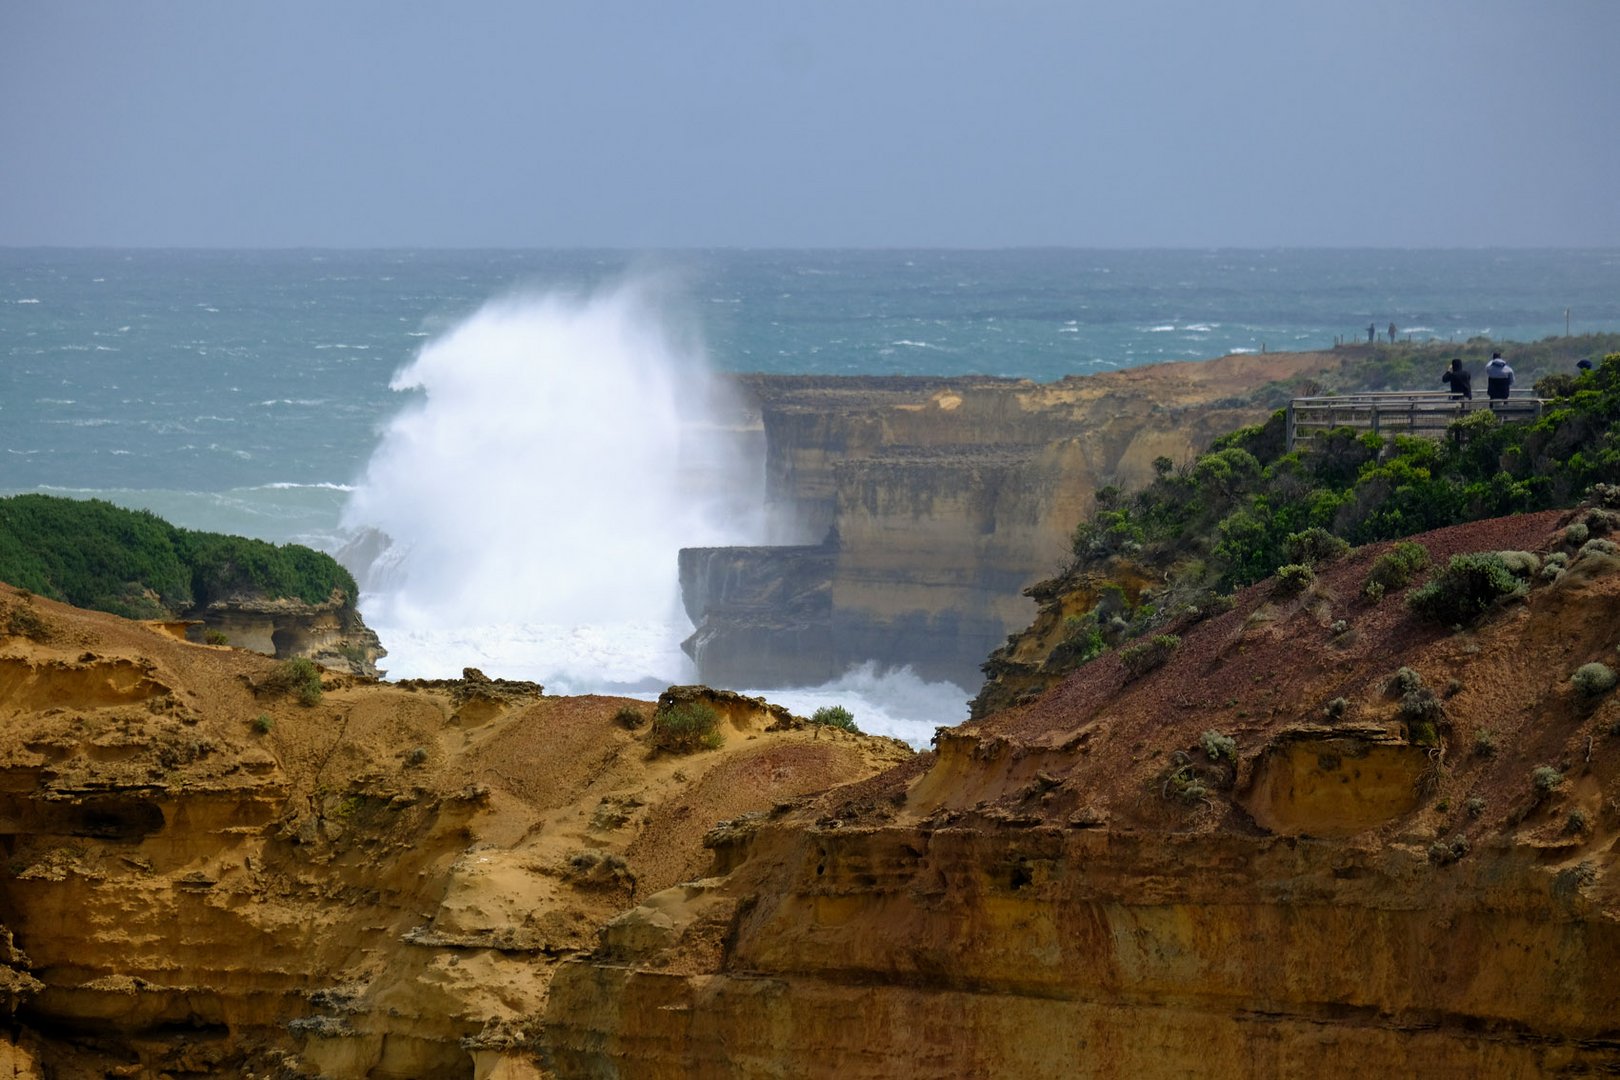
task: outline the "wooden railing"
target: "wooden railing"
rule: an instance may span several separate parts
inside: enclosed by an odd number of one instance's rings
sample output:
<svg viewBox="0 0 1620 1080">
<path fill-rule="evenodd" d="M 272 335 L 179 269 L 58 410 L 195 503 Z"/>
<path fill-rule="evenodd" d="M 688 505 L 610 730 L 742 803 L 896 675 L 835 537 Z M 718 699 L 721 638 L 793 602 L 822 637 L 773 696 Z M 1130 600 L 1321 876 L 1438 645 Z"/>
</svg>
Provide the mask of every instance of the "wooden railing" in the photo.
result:
<svg viewBox="0 0 1620 1080">
<path fill-rule="evenodd" d="M 1439 437 L 1451 422 L 1475 412 L 1492 411 L 1504 422 L 1525 422 L 1539 417 L 1544 403 L 1530 391 L 1513 391 L 1508 399 L 1492 400 L 1482 396 L 1469 399 L 1459 398 L 1445 391 L 1416 391 L 1408 392 L 1375 392 L 1292 399 L 1287 412 L 1287 446 L 1292 451 L 1300 437 L 1344 426 L 1386 435 L 1403 434 Z"/>
</svg>

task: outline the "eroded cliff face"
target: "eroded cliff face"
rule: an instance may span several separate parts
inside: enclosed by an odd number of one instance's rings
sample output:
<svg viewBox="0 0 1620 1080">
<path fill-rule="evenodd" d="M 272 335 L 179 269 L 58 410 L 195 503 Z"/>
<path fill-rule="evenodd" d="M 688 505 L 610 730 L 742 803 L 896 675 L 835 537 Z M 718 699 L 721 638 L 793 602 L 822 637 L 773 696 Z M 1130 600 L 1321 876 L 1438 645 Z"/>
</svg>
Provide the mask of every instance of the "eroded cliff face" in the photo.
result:
<svg viewBox="0 0 1620 1080">
<path fill-rule="evenodd" d="M 1394 594 L 1375 604 L 1359 592 L 1377 546 L 1324 568 L 1304 595 L 1282 597 L 1265 582 L 1242 593 L 1229 613 L 1172 628 L 1182 642 L 1159 669 L 1134 677 L 1113 653 L 1089 664 L 1035 702 L 941 733 L 935 753 L 805 806 L 732 824 L 708 878 L 654 896 L 607 924 L 596 953 L 562 964 L 550 990 L 545 1041 L 556 1076 L 1287 1076 L 1346 1071 L 1530 1077 L 1620 1070 L 1620 875 L 1620 695 L 1582 695 L 1569 676 L 1590 660 L 1613 664 L 1620 627 L 1620 558 L 1563 544 L 1563 516 L 1551 513 L 1462 526 L 1421 537 L 1438 561 L 1470 550 L 1564 550 L 1571 565 L 1463 633 L 1419 622 Z"/>
<path fill-rule="evenodd" d="M 637 900 L 697 876 L 710 858 L 702 845 L 713 824 L 868 775 L 914 755 L 902 743 L 809 726 L 758 699 L 686 687 L 678 696 L 712 705 L 721 715 L 721 748 L 680 757 L 648 754 L 649 703 L 602 697 L 549 698 L 538 685 L 484 677 L 393 685 L 327 672 L 318 702 L 307 707 L 275 683 L 276 664 L 248 651 L 191 644 L 141 624 L 65 607 L 0 586 L 0 991 L 10 1014 L 0 1065 L 19 1077 L 201 1074 L 350 1077 L 538 1077 L 539 1018 L 557 962 L 594 945 L 596 928 Z"/>
<path fill-rule="evenodd" d="M 1151 477 L 1155 457 L 1186 461 L 1218 434 L 1257 419 L 1287 399 L 1293 387 L 1343 362 L 1330 354 L 1288 354 L 1159 365 L 1041 384 L 980 377 L 949 379 L 744 377 L 741 388 L 757 402 L 766 445 L 766 501 L 773 521 L 789 524 L 781 541 L 828 547 L 831 556 L 815 565 L 826 574 L 812 589 L 804 582 L 805 561 L 784 559 L 777 567 L 794 581 L 752 590 L 756 598 L 771 592 L 790 603 L 738 605 L 734 595 L 703 586 L 723 579 L 682 573 L 686 605 L 698 629 L 687 646 L 705 681 L 773 685 L 819 682 L 861 661 L 911 665 L 921 676 L 977 686 L 981 662 L 1006 635 L 1029 624 L 1033 609 L 1020 590 L 1052 573 L 1068 557 L 1070 536 L 1101 486 L 1137 486 Z M 823 606 L 800 602 L 824 588 Z M 755 568 L 771 568 L 763 556 L 752 556 Z"/>
<path fill-rule="evenodd" d="M 307 658 L 327 668 L 362 676 L 379 677 L 378 660 L 387 654 L 376 634 L 364 623 L 352 599 L 338 592 L 322 604 L 311 604 L 295 598 L 236 597 L 217 601 L 188 615 L 192 623 L 184 635 L 194 641 L 210 641 L 221 635 L 227 643 L 280 659 Z"/>
</svg>

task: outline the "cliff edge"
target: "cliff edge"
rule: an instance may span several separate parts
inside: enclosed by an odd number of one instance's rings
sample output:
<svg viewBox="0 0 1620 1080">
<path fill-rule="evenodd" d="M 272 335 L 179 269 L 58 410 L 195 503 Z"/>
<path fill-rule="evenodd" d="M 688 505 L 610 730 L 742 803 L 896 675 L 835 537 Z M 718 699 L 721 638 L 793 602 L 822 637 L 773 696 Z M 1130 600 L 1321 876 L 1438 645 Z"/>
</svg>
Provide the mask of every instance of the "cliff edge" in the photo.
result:
<svg viewBox="0 0 1620 1080">
<path fill-rule="evenodd" d="M 1229 612 L 1173 625 L 1155 654 L 1107 653 L 1034 701 L 940 733 L 935 752 L 786 814 L 737 827 L 705 879 L 652 897 L 607 925 L 594 954 L 562 964 L 549 996 L 545 1038 L 556 1075 L 878 1077 L 1191 1075 L 1249 1077 L 1350 1070 L 1524 1077 L 1620 1069 L 1620 876 L 1620 698 L 1613 692 L 1620 555 L 1565 528 L 1578 514 L 1550 512 L 1459 526 L 1418 537 L 1441 567 L 1456 553 L 1509 550 L 1524 580 L 1467 629 L 1438 624 L 1407 607 L 1397 589 L 1375 599 L 1361 587 L 1387 544 L 1369 545 L 1323 568 L 1306 589 L 1268 580 L 1242 591 Z M 1596 663 L 1609 677 L 1571 678 Z"/>
</svg>

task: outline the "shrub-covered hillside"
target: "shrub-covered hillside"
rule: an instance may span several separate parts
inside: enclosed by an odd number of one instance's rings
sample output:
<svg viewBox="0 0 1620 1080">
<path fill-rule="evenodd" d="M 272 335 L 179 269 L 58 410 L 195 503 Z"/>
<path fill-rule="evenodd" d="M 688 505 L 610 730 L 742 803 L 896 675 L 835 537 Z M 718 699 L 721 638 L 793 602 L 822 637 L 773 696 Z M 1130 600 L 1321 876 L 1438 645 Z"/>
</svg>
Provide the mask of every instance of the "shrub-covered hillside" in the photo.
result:
<svg viewBox="0 0 1620 1080">
<path fill-rule="evenodd" d="M 327 601 L 335 588 L 352 600 L 359 594 L 353 577 L 329 556 L 296 544 L 278 546 L 263 541 L 177 528 L 148 512 L 124 509 L 100 500 L 84 501 L 30 494 L 0 499 L 0 580 L 53 599 L 134 618 L 157 618 L 176 615 L 240 593 L 271 598 L 293 597 L 313 604 Z"/>
<path fill-rule="evenodd" d="M 1586 373 L 1544 381 L 1543 392 L 1556 392 L 1540 419 L 1530 424 L 1503 424 L 1490 412 L 1478 411 L 1452 425 L 1443 440 L 1398 436 L 1392 441 L 1345 427 L 1307 440 L 1291 453 L 1286 450 L 1284 412 L 1223 437 L 1190 465 L 1159 458 L 1156 479 L 1137 493 L 1101 489 L 1094 514 L 1076 530 L 1073 562 L 1058 578 L 1031 589 L 1048 617 L 1044 642 L 1037 646 L 1016 636 L 984 665 L 993 682 L 1019 667 L 1040 686 L 1122 641 L 1148 632 L 1189 608 L 1207 611 L 1234 589 L 1321 558 L 1325 548 L 1396 539 L 1444 526 L 1521 512 L 1575 505 L 1594 483 L 1620 483 L 1620 358 L 1617 352 Z M 1008 702 L 982 695 L 975 713 Z"/>
</svg>

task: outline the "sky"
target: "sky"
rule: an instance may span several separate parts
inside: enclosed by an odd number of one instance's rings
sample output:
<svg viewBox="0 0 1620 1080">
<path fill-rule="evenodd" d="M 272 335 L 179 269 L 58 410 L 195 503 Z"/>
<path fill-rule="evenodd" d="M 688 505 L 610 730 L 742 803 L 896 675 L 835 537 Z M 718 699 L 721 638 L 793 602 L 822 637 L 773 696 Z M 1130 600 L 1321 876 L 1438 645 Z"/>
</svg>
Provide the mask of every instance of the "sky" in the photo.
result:
<svg viewBox="0 0 1620 1080">
<path fill-rule="evenodd" d="M 1611 54 L 1620 37 L 1618 0 L 926 0 L 98 0 L 0 0 L 0 245 L 274 247 L 1497 247 L 1620 247 L 1620 89 Z"/>
</svg>

